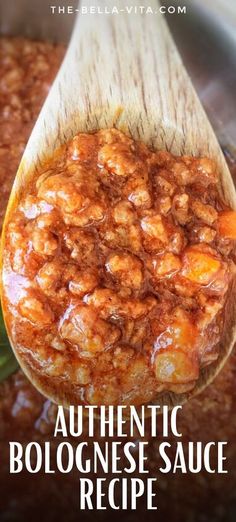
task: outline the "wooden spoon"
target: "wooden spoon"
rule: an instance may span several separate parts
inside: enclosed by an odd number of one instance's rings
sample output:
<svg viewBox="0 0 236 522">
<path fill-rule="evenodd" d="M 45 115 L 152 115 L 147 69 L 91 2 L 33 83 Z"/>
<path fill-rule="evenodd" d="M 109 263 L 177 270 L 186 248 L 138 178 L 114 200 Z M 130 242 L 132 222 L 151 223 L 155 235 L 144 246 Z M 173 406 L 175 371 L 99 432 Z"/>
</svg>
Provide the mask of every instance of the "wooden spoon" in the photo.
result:
<svg viewBox="0 0 236 522">
<path fill-rule="evenodd" d="M 8 205 L 2 237 L 3 257 L 4 253 L 5 229 L 22 194 L 26 192 L 32 178 L 39 172 L 43 162 L 62 144 L 71 139 L 76 133 L 115 126 L 120 129 L 131 134 L 133 138 L 142 140 L 155 149 L 166 149 L 177 155 L 204 155 L 215 159 L 220 175 L 219 189 L 224 201 L 230 206 L 236 209 L 236 195 L 231 176 L 216 138 L 184 68 L 158 4 L 155 0 L 150 0 L 149 4 L 155 14 L 129 14 L 125 11 L 127 3 L 121 0 L 115 3 L 123 12 L 118 15 L 87 14 L 78 16 L 66 56 L 41 112 L 30 138 L 19 167 Z M 200 377 L 193 391 L 180 395 L 165 393 L 157 398 L 158 404 L 181 404 L 208 385 L 221 369 L 232 349 L 236 338 L 236 314 L 235 293 L 232 289 L 231 297 L 227 304 L 225 326 L 222 338 L 219 357 L 216 363 L 202 370 Z M 60 396 L 57 390 L 50 387 L 25 364 L 20 355 L 16 352 L 16 357 L 28 377 L 39 390 L 54 401 L 62 403 L 67 407 L 70 402 L 70 396 Z M 98 7 L 99 2 L 93 0 L 93 5 Z"/>
</svg>

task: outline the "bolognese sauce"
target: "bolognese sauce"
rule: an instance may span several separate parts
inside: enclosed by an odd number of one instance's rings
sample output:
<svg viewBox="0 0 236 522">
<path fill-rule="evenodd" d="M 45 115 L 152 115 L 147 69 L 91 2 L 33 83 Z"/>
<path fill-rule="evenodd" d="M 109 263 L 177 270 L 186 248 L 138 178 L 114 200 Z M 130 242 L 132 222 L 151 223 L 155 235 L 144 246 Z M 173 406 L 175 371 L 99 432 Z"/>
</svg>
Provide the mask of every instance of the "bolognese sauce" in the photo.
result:
<svg viewBox="0 0 236 522">
<path fill-rule="evenodd" d="M 45 163 L 39 175 L 20 202 L 7 227 L 3 269 L 4 299 L 8 326 L 14 345 L 27 365 L 63 392 L 71 389 L 71 402 L 94 404 L 141 404 L 152 400 L 163 390 L 181 393 L 192 389 L 199 377 L 199 370 L 217 359 L 223 326 L 223 313 L 230 281 L 234 273 L 234 250 L 236 235 L 236 213 L 222 203 L 217 187 L 218 175 L 213 161 L 208 158 L 178 157 L 164 151 L 155 152 L 116 129 L 106 129 L 90 134 L 78 134 Z"/>
<path fill-rule="evenodd" d="M 1 489 L 1 517 L 26 519 L 32 511 L 35 520 L 41 520 L 45 513 L 45 505 L 47 505 L 47 520 L 51 522 L 57 517 L 70 516 L 71 522 L 77 519 L 78 499 L 73 493 L 78 484 L 78 474 L 50 474 L 50 480 L 45 480 L 45 475 L 35 474 L 32 482 L 32 474 L 26 473 L 23 480 L 21 474 L 9 475 L 9 442 L 12 438 L 12 433 L 17 433 L 17 439 L 23 443 L 34 440 L 42 442 L 50 440 L 51 447 L 58 443 L 53 435 L 56 418 L 57 407 L 40 395 L 20 370 L 0 383 L 0 429 L 1 463 L 0 473 Z M 1 74 L 0 93 L 1 112 L 0 117 L 1 134 L 0 143 L 0 181 L 1 206 L 0 223 L 4 213 L 12 181 L 22 152 L 35 118 L 51 81 L 51 74 L 58 65 L 64 51 L 62 46 L 53 46 L 45 42 L 37 42 L 21 38 L 0 38 L 0 70 Z M 235 380 L 236 356 L 234 352 L 211 386 L 187 403 L 183 409 L 180 428 L 185 441 L 192 440 L 197 441 L 226 440 L 230 441 L 227 447 L 227 460 L 230 464 L 230 474 L 234 477 L 236 458 L 235 433 L 236 420 L 235 411 L 236 397 Z M 228 481 L 225 475 L 212 474 L 211 479 L 202 473 L 194 475 L 179 475 L 177 480 L 173 482 L 172 474 L 160 475 L 158 480 L 159 502 L 159 513 L 172 522 L 181 517 L 212 517 L 218 522 L 230 515 L 235 503 L 235 493 L 234 480 Z M 9 72 L 24 67 L 24 85 L 28 86 L 26 92 L 19 84 L 16 93 L 20 100 L 20 107 L 16 114 L 12 97 L 11 82 L 7 86 L 4 80 L 7 63 Z M 156 440 L 150 440 L 147 449 L 147 466 L 153 475 L 158 467 Z M 142 506 L 129 517 L 134 520 L 147 516 L 146 506 Z M 27 123 L 23 116 L 25 108 L 31 107 L 31 120 Z M 42 74 L 41 61 L 49 64 L 48 72 Z M 229 162 L 232 174 L 235 180 L 235 163 Z M 17 113 L 22 123 L 16 128 Z M 34 75 L 30 74 L 34 63 Z M 133 440 L 139 440 L 136 432 Z M 12 134 L 7 134 L 10 127 Z M 176 443 L 174 437 L 170 442 Z M 26 48 L 28 59 L 25 58 Z M 34 507 L 37 503 L 37 513 Z"/>
<path fill-rule="evenodd" d="M 0 182 L 1 186 L 0 209 L 0 232 L 7 202 L 20 159 L 39 112 L 64 55 L 65 49 L 63 45 L 54 45 L 48 42 L 33 41 L 20 37 L 0 37 Z"/>
</svg>

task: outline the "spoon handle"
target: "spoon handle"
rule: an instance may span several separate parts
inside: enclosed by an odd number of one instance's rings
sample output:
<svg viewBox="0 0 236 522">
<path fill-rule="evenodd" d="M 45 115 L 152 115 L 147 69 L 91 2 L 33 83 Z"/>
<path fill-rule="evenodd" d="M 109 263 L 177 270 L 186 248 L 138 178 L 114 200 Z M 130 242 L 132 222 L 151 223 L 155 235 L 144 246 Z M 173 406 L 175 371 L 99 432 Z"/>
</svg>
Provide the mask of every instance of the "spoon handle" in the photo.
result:
<svg viewBox="0 0 236 522">
<path fill-rule="evenodd" d="M 142 13 L 138 10 L 136 14 L 129 14 L 126 7 L 126 0 L 117 0 L 116 5 L 122 12 L 118 14 L 80 14 L 77 18 L 69 47 L 63 63 L 39 117 L 26 149 L 14 189 L 22 191 L 28 183 L 33 168 L 40 167 L 42 160 L 79 131 L 90 131 L 100 128 L 115 126 L 124 131 L 130 132 L 135 139 L 140 139 L 155 148 L 166 149 L 175 154 L 189 154 L 210 156 L 216 160 L 220 171 L 225 173 L 226 182 L 222 181 L 220 189 L 228 203 L 236 208 L 236 202 L 233 183 L 217 141 L 203 109 L 196 95 L 171 36 L 157 0 L 150 0 L 149 6 L 153 13 Z M 100 1 L 94 0 L 93 5 L 98 8 Z M 91 6 L 91 2 L 86 3 Z"/>
</svg>

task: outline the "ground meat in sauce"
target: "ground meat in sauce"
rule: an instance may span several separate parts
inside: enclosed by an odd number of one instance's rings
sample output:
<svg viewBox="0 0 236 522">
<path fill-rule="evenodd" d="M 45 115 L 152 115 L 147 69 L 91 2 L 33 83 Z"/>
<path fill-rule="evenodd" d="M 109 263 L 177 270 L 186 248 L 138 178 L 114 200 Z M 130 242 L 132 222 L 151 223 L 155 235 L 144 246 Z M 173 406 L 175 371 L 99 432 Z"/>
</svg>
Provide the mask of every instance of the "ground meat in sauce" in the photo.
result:
<svg viewBox="0 0 236 522">
<path fill-rule="evenodd" d="M 0 232 L 7 202 L 20 159 L 36 119 L 63 57 L 65 51 L 64 46 L 41 42 L 33 42 L 24 38 L 2 38 L 0 40 L 0 184 L 1 188 L 0 207 Z"/>
<path fill-rule="evenodd" d="M 90 134 L 79 134 L 44 165 L 40 174 L 21 201 L 7 228 L 3 273 L 5 300 L 13 341 L 25 361 L 63 392 L 70 383 L 73 388 L 71 401 L 93 404 L 142 404 L 152 400 L 163 390 L 179 393 L 193 388 L 199 376 L 199 369 L 217 359 L 219 342 L 222 332 L 222 315 L 230 280 L 234 271 L 233 259 L 236 234 L 236 213 L 222 205 L 217 189 L 217 175 L 214 162 L 208 158 L 176 157 L 165 151 L 155 153 L 116 129 L 109 129 Z"/>
<path fill-rule="evenodd" d="M 229 467 L 229 475 L 206 475 L 202 473 L 195 475 L 178 475 L 174 481 L 172 475 L 159 475 L 157 484 L 158 512 L 159 518 L 173 522 L 189 521 L 194 522 L 232 522 L 235 517 L 236 496 L 235 492 L 236 472 L 236 446 L 235 441 L 236 419 L 236 389 L 235 385 L 236 367 L 236 356 L 235 351 L 211 386 L 184 406 L 180 429 L 183 434 L 183 439 L 197 441 L 228 440 L 227 459 Z M 51 445 L 55 444 L 53 433 L 56 415 L 56 408 L 33 388 L 22 372 L 20 370 L 0 384 L 0 431 L 1 461 L 0 472 L 1 494 L 0 508 L 2 521 L 12 520 L 19 522 L 28 520 L 30 515 L 35 521 L 44 519 L 47 512 L 47 522 L 63 521 L 74 522 L 78 520 L 78 504 L 75 492 L 78 484 L 78 477 L 73 474 L 65 475 L 34 475 L 34 480 L 30 474 L 9 475 L 9 442 L 14 436 L 24 444 L 33 440 L 43 443 L 50 440 Z M 19 130 L 14 137 L 14 146 L 5 147 L 0 163 L 0 169 L 5 165 L 0 187 L 2 210 L 5 211 L 7 198 L 23 147 L 17 147 L 21 135 L 27 140 L 26 126 L 22 118 Z M 37 55 L 41 56 L 38 42 L 21 39 L 5 39 L 0 39 L 1 58 L 0 63 L 1 79 L 5 60 L 9 60 L 14 53 L 15 59 L 12 63 L 14 69 L 21 65 L 22 46 L 31 47 L 31 55 L 37 63 Z M 124 520 L 135 521 L 145 519 L 147 521 L 156 520 L 156 512 L 147 512 L 144 504 L 136 512 L 124 514 Z M 151 475 L 156 477 L 158 465 L 156 446 L 158 442 L 154 441 L 149 445 L 147 465 Z M 40 43 L 40 49 L 45 50 L 46 61 L 50 64 L 50 70 L 57 65 L 55 58 L 63 51 L 62 47 L 53 47 L 53 53 L 49 52 L 51 48 L 48 43 Z M 22 98 L 22 110 L 30 103 L 33 107 L 41 105 L 43 88 L 33 100 L 33 87 L 27 99 Z M 4 93 L 0 87 L 0 101 L 2 109 L 10 104 L 11 97 L 10 90 Z M 96 511 L 96 520 L 116 519 L 116 512 Z M 13 119 L 13 113 L 9 113 L 9 119 L 0 117 L 0 123 L 3 134 Z M 83 514 L 84 520 L 94 520 L 94 512 Z M 39 69 L 35 75 L 34 79 L 40 87 L 41 77 Z M 30 80 L 26 70 L 25 80 Z"/>
</svg>

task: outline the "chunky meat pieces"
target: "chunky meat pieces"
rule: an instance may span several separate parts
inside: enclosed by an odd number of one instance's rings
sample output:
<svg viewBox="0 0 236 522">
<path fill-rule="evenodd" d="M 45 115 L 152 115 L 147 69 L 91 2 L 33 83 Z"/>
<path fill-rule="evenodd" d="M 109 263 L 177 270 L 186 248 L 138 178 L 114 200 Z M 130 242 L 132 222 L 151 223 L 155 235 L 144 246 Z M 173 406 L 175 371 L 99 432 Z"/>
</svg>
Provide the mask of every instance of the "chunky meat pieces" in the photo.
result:
<svg viewBox="0 0 236 522">
<path fill-rule="evenodd" d="M 66 386 L 71 386 L 74 403 L 82 402 L 94 404 L 140 404 L 154 400 L 159 392 L 166 390 L 181 393 L 194 387 L 202 367 L 217 359 L 219 342 L 223 327 L 223 313 L 230 281 L 234 273 L 234 263 L 236 232 L 236 213 L 223 204 L 217 190 L 217 175 L 214 162 L 207 158 L 176 157 L 167 152 L 154 152 L 114 128 L 90 134 L 78 134 L 72 141 L 61 148 L 44 166 L 42 171 L 18 206 L 7 228 L 3 271 L 4 293 L 8 324 L 15 345 L 26 362 L 62 392 Z"/>
</svg>

